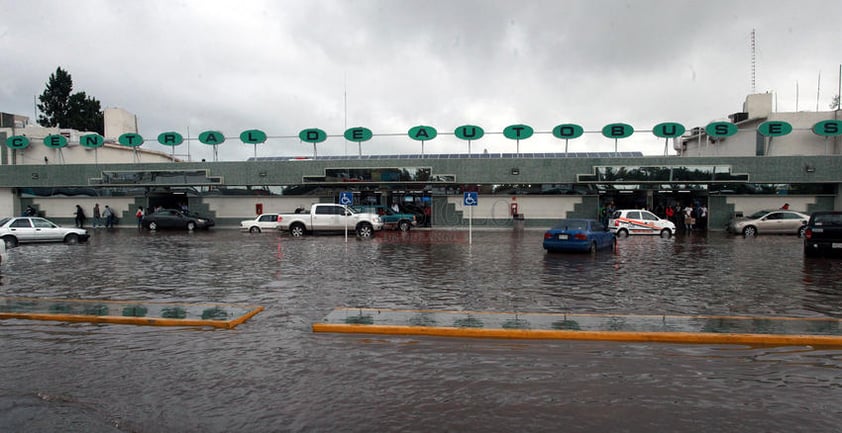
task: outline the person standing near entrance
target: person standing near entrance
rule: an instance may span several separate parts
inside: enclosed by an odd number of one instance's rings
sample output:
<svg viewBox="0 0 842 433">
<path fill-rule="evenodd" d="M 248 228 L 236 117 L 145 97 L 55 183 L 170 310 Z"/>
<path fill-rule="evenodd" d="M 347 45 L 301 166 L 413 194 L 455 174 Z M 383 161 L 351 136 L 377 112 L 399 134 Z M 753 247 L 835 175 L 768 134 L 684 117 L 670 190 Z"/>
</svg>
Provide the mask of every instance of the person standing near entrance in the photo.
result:
<svg viewBox="0 0 842 433">
<path fill-rule="evenodd" d="M 104 216 L 106 220 L 105 225 L 106 228 L 113 228 L 114 222 L 114 214 L 111 208 L 107 205 L 105 205 L 105 208 L 103 212 L 103 216 Z"/>
<path fill-rule="evenodd" d="M 665 215 L 666 219 L 674 223 L 675 221 L 675 214 L 674 209 L 671 205 L 667 205 L 665 209 Z"/>
<path fill-rule="evenodd" d="M 703 231 L 706 231 L 708 227 L 708 210 L 707 205 L 706 207 L 704 203 L 700 203 L 698 208 L 696 208 L 696 212 L 698 212 L 699 216 L 696 221 L 696 227 Z"/>
<path fill-rule="evenodd" d="M 688 232 L 692 232 L 695 228 L 695 221 L 692 204 L 688 203 L 684 210 L 685 230 Z"/>
<path fill-rule="evenodd" d="M 144 214 L 143 209 L 143 207 L 138 207 L 138 209 L 136 213 L 137 225 L 138 229 L 142 228 L 142 222 Z"/>
<path fill-rule="evenodd" d="M 93 228 L 97 228 L 97 227 L 102 225 L 101 215 L 101 211 L 98 203 L 96 203 L 93 209 Z"/>
</svg>

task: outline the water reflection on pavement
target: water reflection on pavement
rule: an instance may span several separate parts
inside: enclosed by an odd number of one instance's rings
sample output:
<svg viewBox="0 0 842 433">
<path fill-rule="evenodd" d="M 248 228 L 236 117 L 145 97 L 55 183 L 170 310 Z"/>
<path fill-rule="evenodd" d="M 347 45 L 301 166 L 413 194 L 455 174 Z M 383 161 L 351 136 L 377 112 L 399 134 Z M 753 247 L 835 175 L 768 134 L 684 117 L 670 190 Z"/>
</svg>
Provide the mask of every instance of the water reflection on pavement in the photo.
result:
<svg viewBox="0 0 842 433">
<path fill-rule="evenodd" d="M 148 233 L 125 229 L 110 232 L 96 231 L 88 245 L 27 245 L 11 250 L 0 280 L 0 295 L 95 299 L 262 304 L 266 310 L 234 330 L 141 327 L 9 320 L 0 322 L 0 364 L 5 368 L 0 388 L 0 430 L 21 432 L 74 431 L 187 432 L 274 431 L 640 431 L 836 431 L 842 414 L 836 403 L 842 396 L 842 350 L 807 347 L 757 347 L 595 342 L 519 341 L 313 334 L 309 326 L 338 306 L 506 311 L 654 314 L 739 314 L 817 317 L 842 316 L 842 286 L 837 275 L 841 260 L 804 260 L 798 238 L 775 236 L 746 239 L 715 234 L 667 239 L 640 237 L 620 240 L 617 251 L 591 255 L 546 254 L 541 247 L 542 231 L 474 231 L 469 245 L 467 231 L 422 231 L 385 233 L 370 241 L 325 236 L 293 239 L 275 234 L 244 234 L 234 231 Z"/>
</svg>

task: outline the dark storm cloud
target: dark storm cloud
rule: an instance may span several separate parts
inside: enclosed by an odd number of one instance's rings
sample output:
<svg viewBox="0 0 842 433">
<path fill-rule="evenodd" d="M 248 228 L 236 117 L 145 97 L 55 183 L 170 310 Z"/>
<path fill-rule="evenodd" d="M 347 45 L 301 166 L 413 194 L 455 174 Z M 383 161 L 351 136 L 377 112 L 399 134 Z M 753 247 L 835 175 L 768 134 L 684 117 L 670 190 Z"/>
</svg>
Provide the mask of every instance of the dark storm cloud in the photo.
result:
<svg viewBox="0 0 842 433">
<path fill-rule="evenodd" d="M 104 106 L 119 106 L 139 116 L 142 134 L 150 138 L 167 129 L 195 135 L 203 129 L 217 129 L 234 138 L 244 129 L 262 128 L 272 135 L 293 135 L 310 126 L 340 135 L 346 126 L 363 125 L 378 133 L 403 133 L 416 124 L 434 125 L 444 134 L 461 124 L 474 123 L 496 132 L 513 123 L 527 123 L 541 131 L 563 122 L 576 122 L 593 131 L 610 122 L 625 121 L 642 130 L 669 119 L 692 127 L 740 110 L 745 95 L 751 91 L 750 31 L 757 29 L 756 90 L 777 92 L 781 110 L 793 110 L 795 82 L 801 83 L 801 97 L 815 108 L 817 74 L 822 71 L 822 109 L 835 92 L 840 30 L 835 21 L 842 11 L 838 2 L 570 1 L 284 1 L 78 2 L 0 0 L 6 19 L 0 22 L 0 48 L 5 56 L 4 78 L 0 84 L 0 109 L 34 117 L 33 100 L 58 65 L 70 71 L 76 88 L 100 99 Z M 416 152 L 419 146 L 405 137 L 377 137 L 365 146 L 372 153 Z M 294 140 L 271 140 L 260 150 L 268 154 L 304 154 L 313 149 Z M 635 135 L 621 145 L 650 153 L 660 153 L 664 144 L 646 134 Z M 465 144 L 445 135 L 428 144 L 428 151 L 465 151 Z M 473 148 L 510 152 L 512 142 L 490 134 Z M 556 150 L 560 142 L 545 136 L 522 144 L 524 151 Z M 607 150 L 614 144 L 597 134 L 575 141 L 580 148 Z M 235 140 L 219 150 L 224 158 L 241 159 L 253 151 Z M 328 139 L 321 152 L 342 154 L 349 147 L 342 139 Z"/>
</svg>

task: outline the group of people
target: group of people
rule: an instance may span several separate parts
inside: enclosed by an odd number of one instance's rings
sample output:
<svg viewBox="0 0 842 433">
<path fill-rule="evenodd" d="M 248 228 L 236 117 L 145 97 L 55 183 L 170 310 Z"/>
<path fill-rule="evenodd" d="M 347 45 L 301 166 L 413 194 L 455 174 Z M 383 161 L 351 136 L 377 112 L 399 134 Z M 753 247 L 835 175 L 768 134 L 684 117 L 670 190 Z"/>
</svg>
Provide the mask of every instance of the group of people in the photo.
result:
<svg viewBox="0 0 842 433">
<path fill-rule="evenodd" d="M 657 217 L 668 219 L 676 225 L 676 229 L 687 232 L 696 231 L 696 230 L 703 231 L 707 229 L 708 214 L 708 210 L 705 204 L 698 201 L 694 201 L 685 205 L 677 202 L 667 206 L 660 205 L 655 209 L 647 209 L 659 216 Z M 609 220 L 616 209 L 615 205 L 613 201 L 608 201 L 599 209 L 599 219 L 602 224 L 607 226 Z"/>
<path fill-rule="evenodd" d="M 92 228 L 96 228 L 102 226 L 106 228 L 113 228 L 117 220 L 117 215 L 107 204 L 102 211 L 98 203 L 96 203 L 93 208 L 92 215 L 93 217 Z M 84 228 L 87 218 L 83 208 L 77 204 L 74 212 L 75 218 L 75 225 L 79 228 Z"/>
<path fill-rule="evenodd" d="M 699 230 L 702 231 L 707 230 L 708 210 L 705 204 L 697 201 L 683 206 L 678 203 L 665 207 L 663 215 L 658 215 L 673 222 L 676 226 L 677 230 L 682 230 L 688 232 Z"/>
</svg>

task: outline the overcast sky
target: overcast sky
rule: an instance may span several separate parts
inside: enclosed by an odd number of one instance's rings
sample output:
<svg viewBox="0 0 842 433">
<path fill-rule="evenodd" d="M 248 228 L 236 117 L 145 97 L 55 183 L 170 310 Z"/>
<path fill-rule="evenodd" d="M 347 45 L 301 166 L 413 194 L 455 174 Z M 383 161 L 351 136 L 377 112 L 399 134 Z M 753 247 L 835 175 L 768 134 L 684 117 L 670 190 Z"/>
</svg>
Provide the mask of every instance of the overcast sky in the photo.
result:
<svg viewBox="0 0 842 433">
<path fill-rule="evenodd" d="M 370 1 L 182 1 L 0 0 L 0 72 L 0 111 L 35 117 L 34 100 L 59 65 L 73 76 L 74 90 L 98 98 L 103 107 L 119 107 L 137 115 L 145 148 L 170 152 L 155 142 L 158 133 L 172 130 L 195 137 L 204 130 L 219 130 L 230 138 L 217 149 L 221 160 L 241 160 L 253 155 L 254 147 L 238 141 L 240 132 L 256 127 L 271 136 L 297 136 L 302 129 L 316 127 L 336 136 L 318 145 L 318 155 L 357 154 L 357 145 L 340 138 L 347 127 L 365 126 L 376 136 L 361 146 L 364 154 L 420 153 L 422 146 L 405 135 L 413 125 L 435 126 L 440 136 L 424 144 L 424 153 L 465 153 L 469 145 L 450 134 L 461 124 L 481 125 L 487 136 L 471 143 L 471 152 L 515 152 L 516 143 L 498 134 L 510 124 L 530 124 L 537 134 L 519 144 L 521 152 L 564 152 L 564 142 L 546 133 L 560 123 L 576 123 L 593 132 L 614 121 L 628 123 L 638 130 L 650 130 L 658 123 L 672 120 L 693 128 L 741 111 L 745 96 L 752 92 L 751 31 L 756 29 L 756 92 L 774 92 L 778 111 L 816 110 L 819 85 L 818 109 L 825 112 L 837 91 L 842 60 L 842 1 L 812 1 L 524 1 L 396 0 Z M 257 149 L 258 156 L 313 155 L 313 145 L 288 138 L 271 138 Z M 619 141 L 619 150 L 661 154 L 665 143 L 647 131 Z M 570 151 L 613 151 L 615 142 L 595 133 L 568 142 Z M 189 150 L 194 159 L 211 157 L 211 147 L 193 141 Z M 187 153 L 186 143 L 175 153 Z"/>
</svg>

